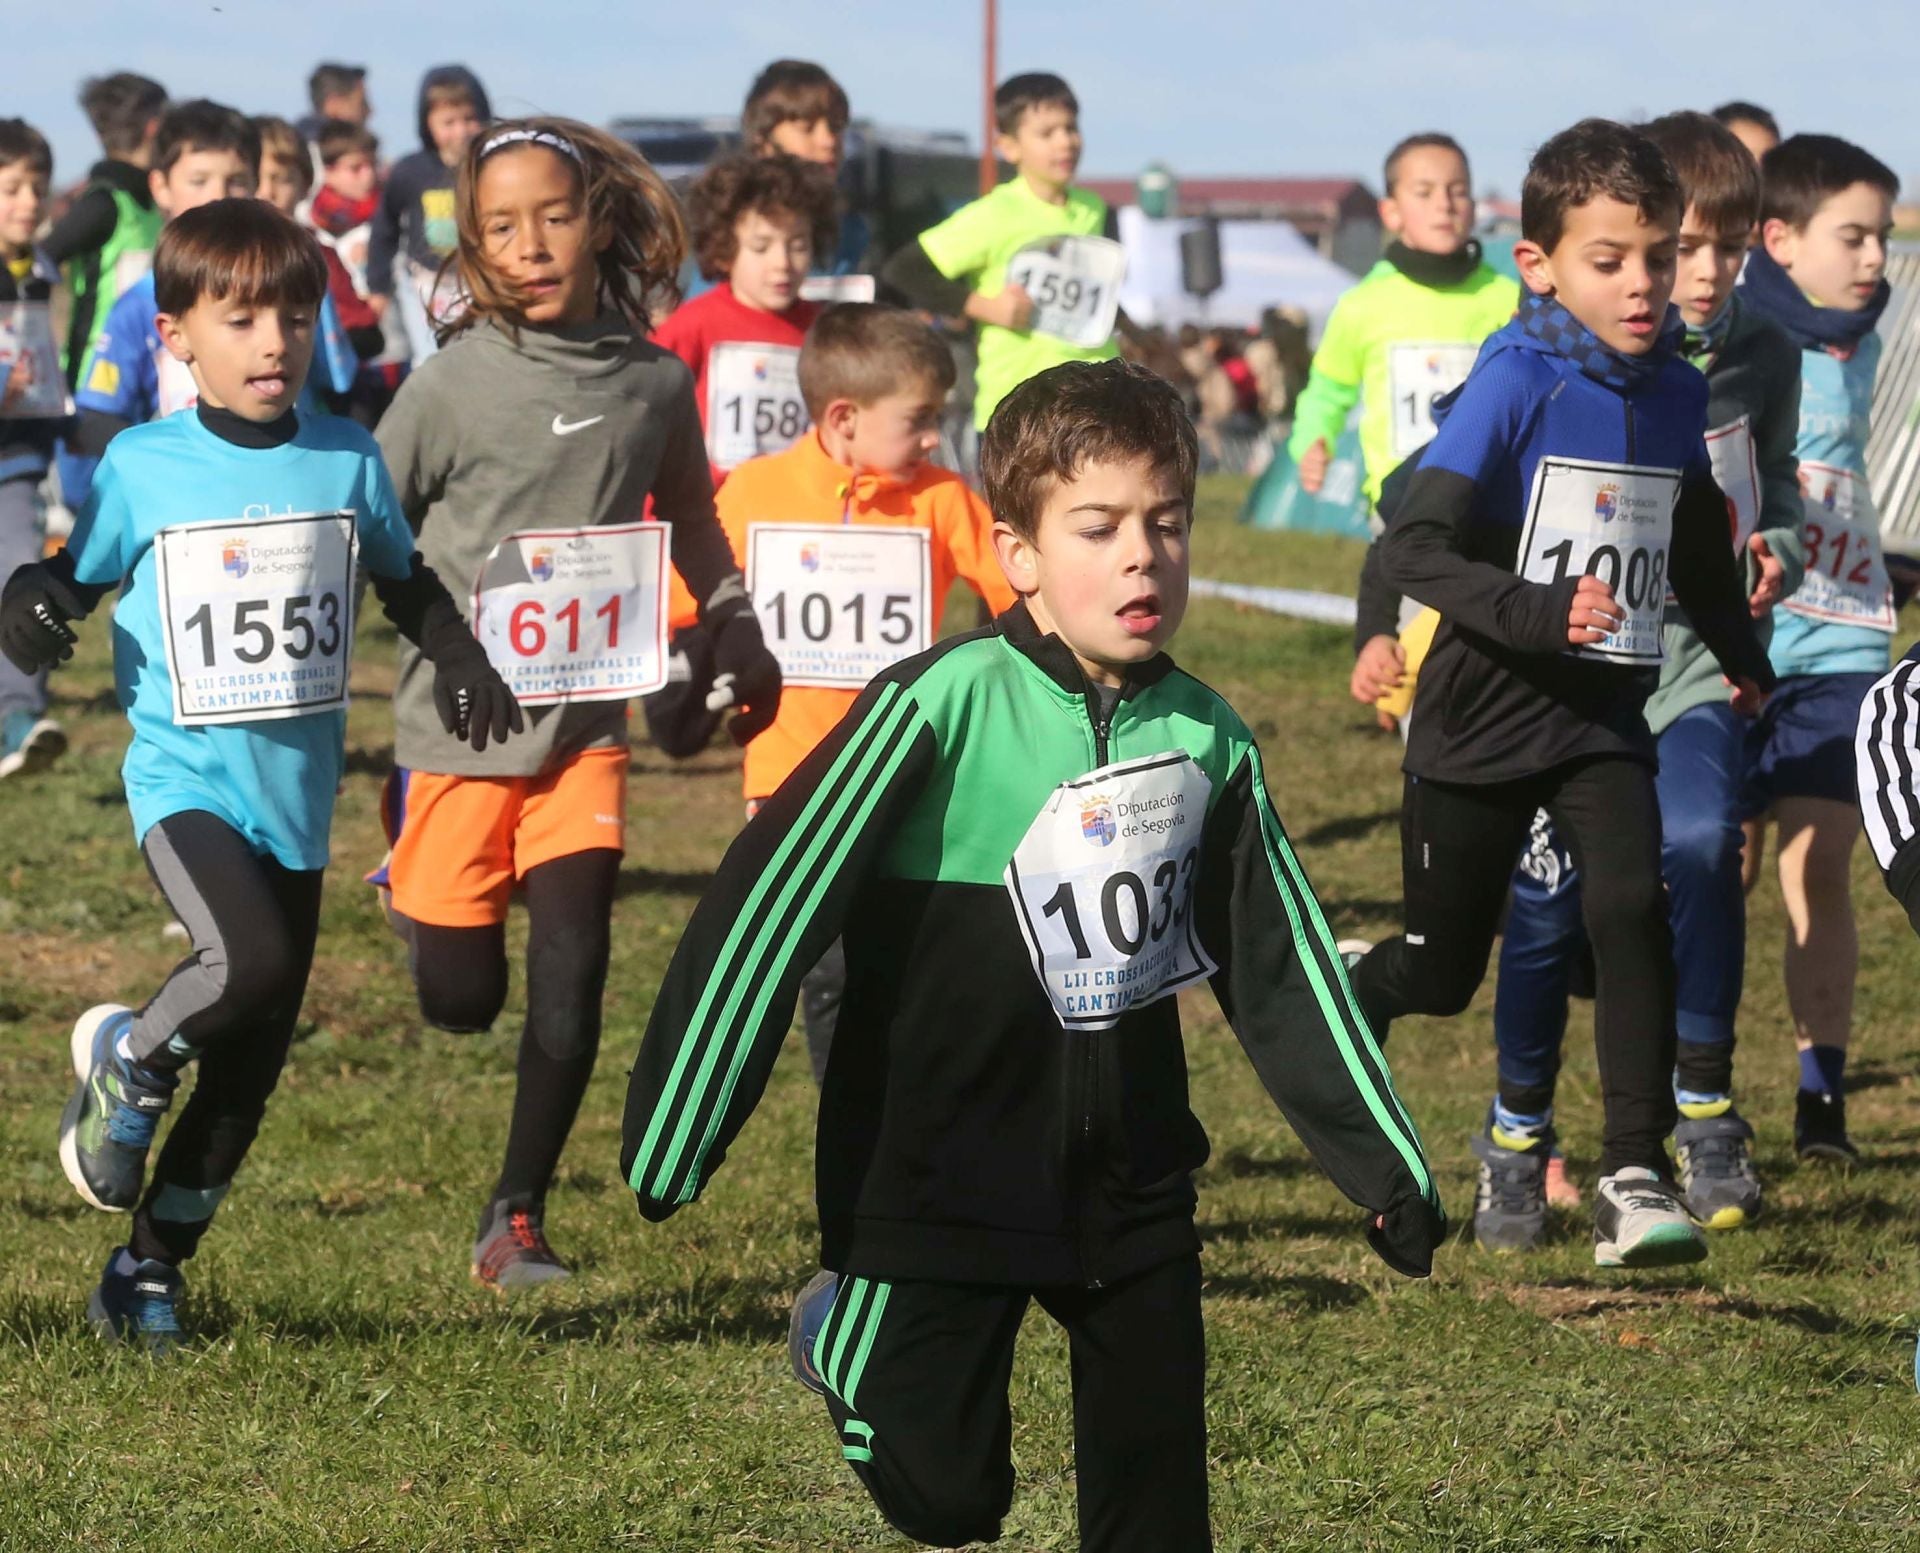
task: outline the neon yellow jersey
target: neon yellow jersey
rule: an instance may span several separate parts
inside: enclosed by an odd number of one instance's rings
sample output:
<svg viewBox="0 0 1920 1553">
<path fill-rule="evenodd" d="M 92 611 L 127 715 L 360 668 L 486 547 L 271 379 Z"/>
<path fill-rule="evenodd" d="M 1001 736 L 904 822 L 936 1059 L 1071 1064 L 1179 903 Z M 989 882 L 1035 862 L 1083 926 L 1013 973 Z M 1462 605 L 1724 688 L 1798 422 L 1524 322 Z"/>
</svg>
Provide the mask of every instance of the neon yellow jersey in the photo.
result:
<svg viewBox="0 0 1920 1553">
<path fill-rule="evenodd" d="M 934 267 L 949 280 L 963 281 L 982 297 L 996 295 L 1004 286 L 1008 264 L 1019 251 L 1045 239 L 1067 235 L 1102 236 L 1107 226 L 1107 205 L 1095 193 L 1070 187 L 1065 205 L 1055 207 L 1035 194 L 1023 177 L 1017 175 L 920 235 L 919 244 Z M 976 371 L 975 425 L 983 429 L 997 403 L 1022 381 L 1064 361 L 1109 359 L 1117 353 L 1111 338 L 1098 347 L 1082 348 L 1050 335 L 983 324 L 978 327 L 978 363 Z"/>
<path fill-rule="evenodd" d="M 1296 462 L 1318 438 L 1334 448 L 1356 401 L 1362 404 L 1360 439 L 1368 500 L 1377 504 L 1381 483 L 1394 468 L 1433 436 L 1432 401 L 1465 380 L 1482 340 L 1513 318 L 1518 302 L 1518 283 L 1483 264 L 1457 284 L 1433 286 L 1414 281 L 1384 259 L 1336 303 L 1313 359 L 1309 382 L 1298 403 L 1287 451 Z"/>
<path fill-rule="evenodd" d="M 115 204 L 116 225 L 97 255 L 83 254 L 63 265 L 63 277 L 73 296 L 73 315 L 70 336 L 63 351 L 63 363 L 75 385 L 87 382 L 100 332 L 117 298 L 147 273 L 165 218 L 157 208 L 142 205 L 124 190 L 104 183 L 92 186 L 107 188 Z"/>
</svg>

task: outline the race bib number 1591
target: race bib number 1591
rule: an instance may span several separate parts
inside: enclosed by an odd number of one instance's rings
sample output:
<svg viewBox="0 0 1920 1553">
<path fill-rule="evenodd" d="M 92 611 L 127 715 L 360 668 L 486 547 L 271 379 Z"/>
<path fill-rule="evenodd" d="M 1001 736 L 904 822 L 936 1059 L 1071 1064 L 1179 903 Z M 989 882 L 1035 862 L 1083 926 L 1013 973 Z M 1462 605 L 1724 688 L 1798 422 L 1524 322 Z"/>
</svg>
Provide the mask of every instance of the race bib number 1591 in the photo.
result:
<svg viewBox="0 0 1920 1553">
<path fill-rule="evenodd" d="M 1010 859 L 1004 877 L 1037 975 L 1063 1028 L 1095 1030 L 1111 1028 L 1130 1010 L 1150 1003 L 1216 970 L 1199 939 L 1195 891 L 1211 782 L 1184 750 L 1102 767 L 1055 789 Z"/>
</svg>

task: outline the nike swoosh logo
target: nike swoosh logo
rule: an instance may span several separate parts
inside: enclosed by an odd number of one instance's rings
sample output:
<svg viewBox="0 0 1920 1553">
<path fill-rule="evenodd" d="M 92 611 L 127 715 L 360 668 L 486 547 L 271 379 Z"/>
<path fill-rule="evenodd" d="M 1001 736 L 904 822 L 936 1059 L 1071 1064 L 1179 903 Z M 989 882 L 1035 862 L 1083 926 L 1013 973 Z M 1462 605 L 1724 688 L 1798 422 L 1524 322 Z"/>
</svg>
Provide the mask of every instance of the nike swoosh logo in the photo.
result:
<svg viewBox="0 0 1920 1553">
<path fill-rule="evenodd" d="M 602 415 L 575 422 L 567 422 L 562 415 L 556 413 L 551 428 L 555 436 L 565 436 L 599 423 L 606 417 Z"/>
</svg>

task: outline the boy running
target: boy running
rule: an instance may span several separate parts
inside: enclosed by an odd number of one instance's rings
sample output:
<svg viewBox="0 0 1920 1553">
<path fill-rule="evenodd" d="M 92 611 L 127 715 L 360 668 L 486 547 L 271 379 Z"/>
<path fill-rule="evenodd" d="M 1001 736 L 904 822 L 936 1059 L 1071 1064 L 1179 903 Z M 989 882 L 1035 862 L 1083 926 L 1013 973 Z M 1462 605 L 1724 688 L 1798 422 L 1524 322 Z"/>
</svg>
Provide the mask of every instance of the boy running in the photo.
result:
<svg viewBox="0 0 1920 1553">
<path fill-rule="evenodd" d="M 13 573 L 0 597 L 0 645 L 24 672 L 70 657 L 76 622 L 114 587 L 115 688 L 134 730 L 122 772 L 138 844 L 170 907 L 191 933 L 192 951 L 143 1007 L 100 1004 L 80 1017 L 71 1039 L 77 1086 L 60 1122 L 60 1161 L 75 1189 L 93 1207 L 134 1214 L 129 1242 L 111 1253 L 88 1310 L 101 1335 L 164 1351 L 178 1339 L 179 1264 L 192 1256 L 251 1144 L 289 1050 L 312 959 L 335 793 L 341 775 L 357 555 L 390 618 L 432 660 L 439 713 L 447 729 L 503 738 L 519 712 L 443 586 L 421 563 L 373 440 L 349 421 L 296 414 L 327 276 L 313 237 L 262 201 L 228 198 L 180 216 L 161 236 L 153 272 L 165 345 L 191 372 L 200 400 L 195 410 L 127 430 L 108 451 L 65 551 Z M 142 1193 L 148 1151 L 189 1062 L 200 1075 Z"/>
<path fill-rule="evenodd" d="M 1656 787 L 1662 823 L 1662 865 L 1673 926 L 1677 983 L 1676 1154 L 1689 1209 L 1709 1229 L 1737 1228 L 1758 1215 L 1762 1192 L 1751 1163 L 1752 1129 L 1733 1106 L 1734 1022 L 1741 999 L 1745 950 L 1739 807 L 1746 722 L 1730 704 L 1719 666 L 1676 604 L 1669 604 L 1663 628 L 1666 659 L 1646 713 L 1660 756 Z M 1799 354 L 1781 331 L 1743 302 L 1736 286 L 1760 204 L 1759 167 L 1733 133 L 1705 114 L 1676 112 L 1642 127 L 1678 175 L 1687 204 L 1680 226 L 1674 302 L 1687 331 L 1680 352 L 1706 374 L 1709 390 L 1707 443 L 1716 480 L 1727 497 L 1731 546 L 1742 570 L 1758 635 L 1769 637 L 1773 604 L 1799 586 L 1804 564 L 1795 444 L 1800 398 Z M 1481 1164 L 1474 1233 L 1482 1245 L 1507 1250 L 1530 1248 L 1544 1232 L 1553 1134 L 1552 1111 L 1571 978 L 1584 947 L 1579 880 L 1549 830 L 1516 873 L 1502 945 L 1495 1019 L 1500 1079 L 1484 1132 L 1472 1145 Z"/>
<path fill-rule="evenodd" d="M 1607 1120 L 1594 1222 L 1597 1264 L 1638 1266 L 1699 1259 L 1707 1250 L 1674 1185 L 1663 1142 L 1673 1126 L 1674 969 L 1661 882 L 1654 749 L 1643 710 L 1661 654 L 1661 625 L 1668 585 L 1737 687 L 1736 707 L 1755 711 L 1773 676 L 1752 630 L 1727 541 L 1727 512 L 1705 449 L 1707 383 L 1677 355 L 1684 327 L 1669 309 L 1684 196 L 1663 155 L 1642 134 L 1606 120 L 1587 120 L 1552 138 L 1534 156 L 1523 190 L 1523 238 L 1515 252 L 1526 288 L 1518 318 L 1490 339 L 1412 475 L 1380 550 L 1387 582 L 1443 616 L 1423 675 L 1422 712 L 1411 724 L 1402 833 L 1407 931 L 1359 959 L 1353 985 L 1377 1032 L 1405 1013 L 1459 1014 L 1483 977 L 1509 875 L 1537 808 L 1552 813 L 1585 878 L 1585 912 L 1599 975 L 1596 1025 Z"/>
<path fill-rule="evenodd" d="M 1803 379 L 1797 448 L 1806 515 L 1806 579 L 1781 616 L 1770 651 L 1780 691 L 1749 735 L 1746 760 L 1747 868 L 1757 878 L 1768 818 L 1777 828 L 1778 874 L 1788 920 L 1783 969 L 1800 1065 L 1794 1139 L 1798 1155 L 1850 1164 L 1859 1158 L 1845 1125 L 1844 1076 L 1859 955 L 1851 897 L 1851 855 L 1859 829 L 1852 737 L 1866 692 L 1886 669 L 1895 614 L 1865 462 L 1873 387 L 1882 350 L 1877 324 L 1891 294 L 1884 273 L 1897 179 L 1888 167 L 1857 145 L 1826 135 L 1795 135 L 1767 153 L 1763 165 L 1762 246 L 1747 261 L 1741 300 L 1778 325 L 1800 349 Z"/>
<path fill-rule="evenodd" d="M 645 1217 L 660 1220 L 698 1197 L 761 1096 L 803 972 L 844 931 L 848 989 L 822 1100 L 817 1190 L 825 1267 L 795 1306 L 795 1371 L 824 1395 L 846 1458 L 895 1528 L 941 1547 L 995 1538 L 1013 1494 L 1006 1379 L 1023 1311 L 1034 1300 L 1067 1329 L 1073 1352 L 1081 1547 L 1091 1553 L 1209 1547 L 1199 1260 L 1191 1176 L 1208 1147 L 1188 1104 L 1175 989 L 1207 978 L 1265 1083 L 1343 1192 L 1369 1209 L 1369 1240 L 1396 1271 L 1424 1277 L 1445 1224 L 1421 1146 L 1349 991 L 1322 913 L 1269 800 L 1259 754 L 1241 718 L 1164 654 L 1186 608 L 1196 437 L 1174 388 L 1124 363 L 1067 363 L 1024 383 L 1001 404 L 981 449 L 998 559 L 1020 602 L 997 622 L 884 670 L 736 840 L 693 918 L 657 999 L 629 1090 L 621 1163 Z"/>
<path fill-rule="evenodd" d="M 983 430 L 1000 399 L 1031 375 L 1064 361 L 1109 359 L 1117 353 L 1113 339 L 1125 262 L 1110 212 L 1100 197 L 1072 183 L 1082 152 L 1078 100 L 1064 79 L 1049 73 L 1028 73 L 1009 78 L 995 90 L 996 150 L 1015 175 L 902 247 L 885 265 L 881 278 L 919 307 L 943 317 L 966 317 L 979 325 L 973 425 Z"/>
</svg>

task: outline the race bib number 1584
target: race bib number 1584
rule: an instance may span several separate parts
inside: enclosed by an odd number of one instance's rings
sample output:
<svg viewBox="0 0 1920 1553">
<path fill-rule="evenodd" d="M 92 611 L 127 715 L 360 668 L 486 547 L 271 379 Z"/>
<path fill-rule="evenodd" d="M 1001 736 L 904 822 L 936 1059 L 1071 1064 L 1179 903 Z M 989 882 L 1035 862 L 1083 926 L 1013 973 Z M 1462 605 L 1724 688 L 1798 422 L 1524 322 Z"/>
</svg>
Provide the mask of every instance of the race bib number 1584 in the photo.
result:
<svg viewBox="0 0 1920 1553">
<path fill-rule="evenodd" d="M 1056 788 L 1013 854 L 1004 875 L 1035 971 L 1064 1028 L 1095 1030 L 1111 1028 L 1131 1009 L 1144 1006 L 1216 970 L 1200 941 L 1195 909 L 1195 889 L 1211 782 L 1183 750 L 1102 767 Z"/>
</svg>

